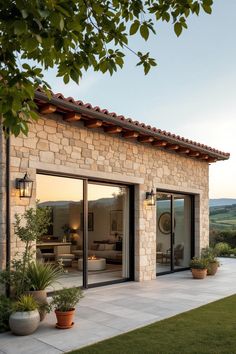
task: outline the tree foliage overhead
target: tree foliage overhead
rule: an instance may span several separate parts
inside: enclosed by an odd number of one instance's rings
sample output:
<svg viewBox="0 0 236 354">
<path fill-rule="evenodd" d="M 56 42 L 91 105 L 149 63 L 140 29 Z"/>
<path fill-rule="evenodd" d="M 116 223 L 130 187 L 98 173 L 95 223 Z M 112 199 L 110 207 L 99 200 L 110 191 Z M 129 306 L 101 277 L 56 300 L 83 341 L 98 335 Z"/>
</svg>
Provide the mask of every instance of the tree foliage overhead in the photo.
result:
<svg viewBox="0 0 236 354">
<path fill-rule="evenodd" d="M 157 62 L 146 53 L 132 50 L 129 46 L 129 38 L 134 35 L 139 36 L 147 41 L 151 32 L 155 34 L 157 21 L 165 21 L 171 23 L 177 36 L 187 27 L 187 19 L 190 14 L 199 15 L 201 8 L 205 13 L 211 14 L 213 0 L 69 0 L 0 0 L 0 110 L 3 126 L 16 136 L 21 132 L 27 135 L 29 122 L 36 119 L 34 96 L 35 89 L 40 85 L 47 91 L 49 84 L 43 80 L 43 72 L 50 68 L 57 68 L 57 75 L 63 78 L 65 84 L 72 80 L 78 83 L 84 72 L 90 68 L 103 73 L 108 72 L 112 75 L 118 68 L 122 68 L 127 51 L 132 51 L 137 57 L 137 65 L 143 66 L 145 75 Z"/>
</svg>

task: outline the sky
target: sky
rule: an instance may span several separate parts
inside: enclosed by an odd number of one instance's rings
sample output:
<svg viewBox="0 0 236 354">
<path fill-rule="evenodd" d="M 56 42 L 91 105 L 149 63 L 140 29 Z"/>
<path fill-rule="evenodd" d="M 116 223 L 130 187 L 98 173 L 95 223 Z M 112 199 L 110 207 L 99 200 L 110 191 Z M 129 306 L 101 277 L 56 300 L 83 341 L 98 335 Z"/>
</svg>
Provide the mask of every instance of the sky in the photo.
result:
<svg viewBox="0 0 236 354">
<path fill-rule="evenodd" d="M 65 85 L 61 78 L 56 78 L 55 71 L 46 72 L 45 77 L 54 92 L 62 92 L 66 97 L 70 96 L 117 113 L 205 144 L 231 154 L 230 160 L 210 165 L 210 198 L 236 198 L 236 83 L 236 1 L 230 0 L 214 0 L 213 13 L 209 15 L 201 13 L 199 17 L 191 17 L 188 21 L 188 28 L 178 39 L 175 35 L 171 24 L 156 23 L 157 36 L 151 36 L 147 43 L 140 38 L 131 38 L 130 47 L 135 50 L 150 51 L 152 57 L 156 58 L 158 65 L 145 77 L 142 68 L 136 67 L 137 59 L 132 53 L 127 52 L 125 67 L 114 75 L 95 73 L 90 71 L 85 74 L 80 84 L 70 83 Z"/>
</svg>

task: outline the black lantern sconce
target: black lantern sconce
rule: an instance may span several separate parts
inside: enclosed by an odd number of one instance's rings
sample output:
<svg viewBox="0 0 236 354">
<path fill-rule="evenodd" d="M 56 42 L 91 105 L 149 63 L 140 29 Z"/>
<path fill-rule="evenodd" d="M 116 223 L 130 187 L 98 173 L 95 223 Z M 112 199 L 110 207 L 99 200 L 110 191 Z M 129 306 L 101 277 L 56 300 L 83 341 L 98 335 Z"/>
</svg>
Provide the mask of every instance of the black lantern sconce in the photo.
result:
<svg viewBox="0 0 236 354">
<path fill-rule="evenodd" d="M 18 179 L 16 179 L 16 189 L 20 190 L 19 191 L 20 200 L 22 198 L 31 198 L 32 196 L 33 184 L 33 180 L 32 180 L 29 178 L 27 173 L 26 172 L 24 178 Z"/>
<path fill-rule="evenodd" d="M 156 194 L 154 193 L 153 188 L 150 192 L 146 192 L 146 201 L 148 206 L 155 206 L 156 201 L 155 198 Z"/>
</svg>

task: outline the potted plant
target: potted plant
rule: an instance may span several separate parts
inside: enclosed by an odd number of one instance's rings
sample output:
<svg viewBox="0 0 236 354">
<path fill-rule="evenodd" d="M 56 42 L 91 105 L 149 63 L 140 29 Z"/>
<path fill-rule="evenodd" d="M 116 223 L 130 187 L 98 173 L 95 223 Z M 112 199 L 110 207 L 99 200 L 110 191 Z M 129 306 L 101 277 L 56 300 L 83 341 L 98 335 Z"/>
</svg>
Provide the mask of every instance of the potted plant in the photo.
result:
<svg viewBox="0 0 236 354">
<path fill-rule="evenodd" d="M 219 266 L 219 262 L 217 258 L 216 259 L 216 254 L 213 248 L 208 247 L 204 249 L 203 249 L 201 254 L 202 258 L 206 259 L 208 263 L 207 266 L 207 275 L 215 275 L 217 271 Z"/>
<path fill-rule="evenodd" d="M 192 273 L 193 278 L 196 279 L 203 279 L 205 278 L 207 274 L 207 270 L 208 262 L 205 258 L 201 258 L 195 257 L 190 261 L 190 266 Z"/>
<path fill-rule="evenodd" d="M 18 298 L 20 296 L 27 290 L 29 289 L 29 283 L 27 275 L 27 270 L 29 263 L 31 263 L 35 257 L 35 246 L 36 240 L 46 233 L 47 229 L 50 224 L 50 208 L 41 208 L 37 207 L 27 209 L 22 215 L 15 214 L 15 234 L 19 239 L 24 247 L 24 249 L 21 255 L 17 254 L 12 260 L 10 269 L 6 270 L 0 272 L 0 283 L 4 284 L 10 288 L 12 297 Z"/>
<path fill-rule="evenodd" d="M 74 324 L 73 319 L 75 311 L 75 306 L 80 300 L 83 296 L 81 288 L 77 288 L 73 287 L 68 289 L 64 288 L 53 295 L 53 298 L 51 304 L 52 307 L 55 308 L 55 312 L 57 319 L 56 327 L 62 329 L 66 329 L 71 328 Z"/>
<path fill-rule="evenodd" d="M 47 293 L 45 289 L 53 284 L 59 278 L 63 271 L 59 266 L 54 265 L 45 263 L 37 262 L 32 262 L 28 265 L 26 274 L 29 287 L 29 291 L 26 292 L 31 295 L 38 303 L 42 307 L 39 308 L 40 318 L 41 321 L 45 318 L 46 312 L 45 306 L 47 305 Z"/>
<path fill-rule="evenodd" d="M 38 327 L 40 321 L 40 317 L 38 309 L 38 304 L 34 298 L 30 295 L 22 295 L 19 299 L 13 306 L 13 311 L 9 319 L 9 325 L 12 332 L 17 335 L 28 335 L 34 332 Z"/>
</svg>

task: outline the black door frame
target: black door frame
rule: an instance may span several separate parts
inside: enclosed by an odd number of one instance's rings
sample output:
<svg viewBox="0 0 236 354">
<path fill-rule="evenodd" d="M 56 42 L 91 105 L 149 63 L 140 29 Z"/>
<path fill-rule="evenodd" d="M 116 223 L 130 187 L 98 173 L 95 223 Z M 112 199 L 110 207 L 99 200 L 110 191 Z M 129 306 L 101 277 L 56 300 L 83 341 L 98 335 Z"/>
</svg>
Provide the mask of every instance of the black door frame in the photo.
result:
<svg viewBox="0 0 236 354">
<path fill-rule="evenodd" d="M 135 186 L 134 184 L 122 183 L 122 182 L 105 179 L 97 178 L 86 178 L 86 177 L 73 174 L 55 172 L 44 170 L 36 170 L 36 174 L 68 178 L 72 178 L 77 179 L 83 181 L 83 248 L 83 280 L 82 278 L 83 283 L 82 288 L 90 288 L 107 285 L 125 282 L 130 281 L 134 281 L 135 271 L 135 256 L 134 252 L 135 238 L 135 199 L 135 191 L 134 193 Z M 88 284 L 88 259 L 88 195 L 88 184 L 89 182 L 113 185 L 127 187 L 129 190 L 129 277 L 117 280 L 110 281 L 90 284 Z"/>
<path fill-rule="evenodd" d="M 170 245 L 171 251 L 170 265 L 170 269 L 171 270 L 158 273 L 156 271 L 156 276 L 159 276 L 172 273 L 183 271 L 189 269 L 189 267 L 184 267 L 180 269 L 175 269 L 174 266 L 174 243 L 175 239 L 174 226 L 174 199 L 175 195 L 185 195 L 190 196 L 190 204 L 191 202 L 190 209 L 190 214 L 191 212 L 190 218 L 191 222 L 190 241 L 190 252 L 191 258 L 194 257 L 195 253 L 195 194 L 177 191 L 173 191 L 160 189 L 156 188 L 156 193 L 160 192 L 161 193 L 166 193 L 170 194 L 170 202 L 171 220 L 171 224 Z"/>
</svg>

